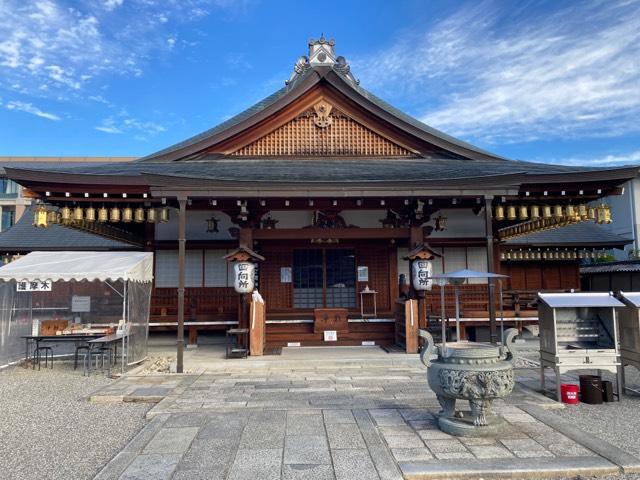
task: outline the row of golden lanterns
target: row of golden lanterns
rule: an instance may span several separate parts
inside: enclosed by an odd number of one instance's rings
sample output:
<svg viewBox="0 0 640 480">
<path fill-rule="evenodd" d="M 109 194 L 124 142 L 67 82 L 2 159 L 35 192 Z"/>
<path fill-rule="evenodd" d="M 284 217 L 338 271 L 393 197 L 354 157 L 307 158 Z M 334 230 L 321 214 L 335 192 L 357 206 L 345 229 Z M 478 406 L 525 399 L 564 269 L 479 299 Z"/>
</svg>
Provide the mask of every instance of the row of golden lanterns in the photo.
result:
<svg viewBox="0 0 640 480">
<path fill-rule="evenodd" d="M 567 206 L 557 205 L 553 206 L 547 205 L 540 206 L 536 205 L 523 205 L 517 206 L 513 205 L 505 206 L 499 205 L 495 207 L 494 218 L 499 221 L 507 220 L 512 221 L 518 220 L 522 221 L 554 218 L 558 220 L 565 218 L 579 218 L 581 221 L 592 220 L 599 224 L 610 223 L 612 222 L 610 207 L 603 203 L 595 207 L 583 204 L 577 205 L 565 205 Z"/>
<path fill-rule="evenodd" d="M 97 209 L 91 206 L 87 207 L 83 207 L 77 206 L 72 208 L 66 205 L 57 210 L 41 205 L 35 209 L 33 225 L 37 227 L 41 227 L 45 228 L 52 224 L 68 224 L 85 222 L 114 223 L 129 223 L 133 222 L 138 223 L 165 223 L 169 221 L 169 208 L 165 207 L 159 209 L 138 207 L 134 208 L 127 206 L 123 208 L 116 206 L 109 208 L 103 206 Z"/>
<path fill-rule="evenodd" d="M 558 249 L 534 250 L 530 249 L 526 250 L 521 249 L 517 250 L 510 250 L 501 252 L 500 259 L 504 261 L 509 260 L 525 261 L 530 260 L 575 260 L 604 258 L 608 255 L 605 250 L 600 251 L 579 249 Z"/>
</svg>

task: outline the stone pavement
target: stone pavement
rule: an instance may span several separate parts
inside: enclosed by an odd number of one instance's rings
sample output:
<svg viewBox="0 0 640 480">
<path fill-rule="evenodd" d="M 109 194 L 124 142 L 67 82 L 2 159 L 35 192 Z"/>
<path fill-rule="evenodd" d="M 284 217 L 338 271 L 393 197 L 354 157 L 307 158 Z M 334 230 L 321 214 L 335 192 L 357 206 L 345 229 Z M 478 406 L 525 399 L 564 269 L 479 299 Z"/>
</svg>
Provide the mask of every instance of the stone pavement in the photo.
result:
<svg viewBox="0 0 640 480">
<path fill-rule="evenodd" d="M 556 407 L 555 402 L 519 386 L 507 402 L 496 402 L 496 409 L 508 422 L 504 434 L 497 439 L 470 439 L 453 437 L 438 430 L 435 415 L 439 408 L 434 395 L 426 386 L 425 371 L 415 356 L 388 355 L 378 359 L 335 361 L 310 360 L 226 361 L 199 375 L 161 375 L 124 378 L 92 396 L 93 401 L 137 401 L 164 397 L 149 411 L 150 423 L 104 469 L 96 479 L 368 479 L 431 478 L 481 476 L 541 476 L 618 473 L 618 466 L 566 435 L 526 412 L 529 406 Z M 523 379 L 530 378 L 531 372 L 524 371 Z"/>
</svg>

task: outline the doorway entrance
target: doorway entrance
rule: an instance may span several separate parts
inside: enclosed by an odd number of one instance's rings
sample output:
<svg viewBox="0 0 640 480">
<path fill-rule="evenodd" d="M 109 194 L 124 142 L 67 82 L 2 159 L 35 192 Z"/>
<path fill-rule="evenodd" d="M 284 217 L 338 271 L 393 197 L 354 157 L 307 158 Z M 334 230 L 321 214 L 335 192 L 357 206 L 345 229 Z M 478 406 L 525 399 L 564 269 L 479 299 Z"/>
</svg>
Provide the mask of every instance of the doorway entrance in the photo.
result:
<svg viewBox="0 0 640 480">
<path fill-rule="evenodd" d="M 356 295 L 356 272 L 355 251 L 351 249 L 296 249 L 293 253 L 293 308 L 307 309 L 320 308 L 355 308 L 357 304 Z"/>
</svg>

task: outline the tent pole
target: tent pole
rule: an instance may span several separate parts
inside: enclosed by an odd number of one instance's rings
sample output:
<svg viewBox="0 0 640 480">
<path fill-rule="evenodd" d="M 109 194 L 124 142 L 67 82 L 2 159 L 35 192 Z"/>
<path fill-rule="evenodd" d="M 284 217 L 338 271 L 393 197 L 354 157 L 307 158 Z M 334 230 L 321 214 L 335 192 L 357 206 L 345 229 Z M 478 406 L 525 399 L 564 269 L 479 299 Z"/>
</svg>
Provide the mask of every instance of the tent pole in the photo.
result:
<svg viewBox="0 0 640 480">
<path fill-rule="evenodd" d="M 184 308 L 185 286 L 185 258 L 186 254 L 185 250 L 186 238 L 186 211 L 187 197 L 178 197 L 179 209 L 178 255 L 178 262 L 179 266 L 178 273 L 178 318 L 177 341 L 177 352 L 176 373 L 183 373 L 184 336 Z"/>
<path fill-rule="evenodd" d="M 487 251 L 487 271 L 490 273 L 495 273 L 494 242 L 493 231 L 493 219 L 492 204 L 493 196 L 487 195 L 485 198 L 485 227 Z M 492 344 L 497 344 L 498 338 L 496 321 L 495 290 L 495 282 L 493 278 L 488 278 L 488 305 L 490 336 L 490 340 Z"/>
<path fill-rule="evenodd" d="M 128 281 L 124 279 L 123 284 L 123 292 L 122 296 L 123 302 L 123 314 L 124 326 L 123 324 L 124 333 L 122 339 L 121 369 L 121 373 L 124 374 L 124 369 L 125 357 L 128 365 L 129 356 L 127 339 L 128 325 L 128 321 L 127 294 L 127 287 Z M 117 362 L 117 359 L 113 360 Z"/>
</svg>

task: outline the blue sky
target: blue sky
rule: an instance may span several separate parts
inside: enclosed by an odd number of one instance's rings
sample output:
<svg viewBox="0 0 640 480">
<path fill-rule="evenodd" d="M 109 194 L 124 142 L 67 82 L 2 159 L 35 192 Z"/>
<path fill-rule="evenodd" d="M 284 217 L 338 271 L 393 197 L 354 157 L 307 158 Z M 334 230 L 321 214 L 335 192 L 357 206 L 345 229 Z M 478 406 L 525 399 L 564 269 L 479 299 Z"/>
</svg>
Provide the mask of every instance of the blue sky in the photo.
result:
<svg viewBox="0 0 640 480">
<path fill-rule="evenodd" d="M 226 119 L 281 87 L 289 76 L 296 58 L 307 53 L 307 39 L 321 35 L 335 38 L 337 54 L 345 56 L 362 85 L 399 108 L 437 128 L 479 146 L 511 158 L 570 164 L 611 165 L 640 162 L 640 1 L 377 1 L 139 0 L 1 0 L 0 11 L 0 155 L 72 155 L 91 156 L 144 155 L 189 137 Z"/>
</svg>

